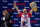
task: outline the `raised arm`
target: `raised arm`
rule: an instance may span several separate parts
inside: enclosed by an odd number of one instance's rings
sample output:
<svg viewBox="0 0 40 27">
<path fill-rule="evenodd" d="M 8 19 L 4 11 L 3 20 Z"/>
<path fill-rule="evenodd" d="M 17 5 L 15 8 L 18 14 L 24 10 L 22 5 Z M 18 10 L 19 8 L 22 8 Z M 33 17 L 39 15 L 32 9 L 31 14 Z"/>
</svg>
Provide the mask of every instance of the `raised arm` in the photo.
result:
<svg viewBox="0 0 40 27">
<path fill-rule="evenodd" d="M 31 8 L 30 12 L 27 13 L 30 18 L 32 15 L 33 10 Z"/>
<path fill-rule="evenodd" d="M 20 15 L 20 12 L 17 6 L 16 7 L 16 2 L 14 2 L 14 9 L 15 7 L 18 12 Z"/>
<path fill-rule="evenodd" d="M 9 17 L 11 17 L 11 16 L 14 11 L 12 8 L 11 14 L 10 12 Z"/>
</svg>

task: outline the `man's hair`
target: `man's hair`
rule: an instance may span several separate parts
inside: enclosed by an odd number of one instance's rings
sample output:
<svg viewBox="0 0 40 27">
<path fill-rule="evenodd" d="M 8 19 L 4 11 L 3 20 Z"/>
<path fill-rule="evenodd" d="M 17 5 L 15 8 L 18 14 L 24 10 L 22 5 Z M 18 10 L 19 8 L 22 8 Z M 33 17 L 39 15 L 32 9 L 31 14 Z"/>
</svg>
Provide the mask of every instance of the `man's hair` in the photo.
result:
<svg viewBox="0 0 40 27">
<path fill-rule="evenodd" d="M 23 11 L 25 9 L 24 7 Z M 26 10 L 27 12 L 27 9 Z"/>
<path fill-rule="evenodd" d="M 9 13 L 5 10 L 1 13 L 3 14 L 4 13 L 8 14 Z"/>
</svg>

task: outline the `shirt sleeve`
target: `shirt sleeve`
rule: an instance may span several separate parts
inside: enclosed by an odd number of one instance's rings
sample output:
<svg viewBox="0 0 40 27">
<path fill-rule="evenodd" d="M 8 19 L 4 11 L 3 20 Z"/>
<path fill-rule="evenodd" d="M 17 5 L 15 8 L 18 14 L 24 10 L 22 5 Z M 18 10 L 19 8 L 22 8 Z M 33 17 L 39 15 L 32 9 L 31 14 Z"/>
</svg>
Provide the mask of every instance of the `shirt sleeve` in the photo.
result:
<svg viewBox="0 0 40 27">
<path fill-rule="evenodd" d="M 33 15 L 29 13 L 31 12 L 27 13 L 28 16 L 31 17 Z"/>
<path fill-rule="evenodd" d="M 19 17 L 21 17 L 22 13 L 23 12 L 20 12 Z"/>
</svg>

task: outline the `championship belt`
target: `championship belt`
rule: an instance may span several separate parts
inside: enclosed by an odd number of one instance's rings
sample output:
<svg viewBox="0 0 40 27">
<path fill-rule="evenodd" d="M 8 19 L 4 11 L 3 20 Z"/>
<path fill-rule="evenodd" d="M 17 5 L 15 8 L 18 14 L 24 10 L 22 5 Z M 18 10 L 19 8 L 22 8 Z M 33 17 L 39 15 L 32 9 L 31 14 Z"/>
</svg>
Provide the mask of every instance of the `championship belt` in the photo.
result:
<svg viewBox="0 0 40 27">
<path fill-rule="evenodd" d="M 23 25 L 27 24 L 27 22 L 24 22 Z"/>
<path fill-rule="evenodd" d="M 30 3 L 30 7 L 35 11 L 33 12 L 37 11 L 37 6 L 35 2 L 33 1 L 34 2 Z"/>
<path fill-rule="evenodd" d="M 23 25 L 27 24 L 27 22 L 23 21 L 22 22 Z"/>
</svg>

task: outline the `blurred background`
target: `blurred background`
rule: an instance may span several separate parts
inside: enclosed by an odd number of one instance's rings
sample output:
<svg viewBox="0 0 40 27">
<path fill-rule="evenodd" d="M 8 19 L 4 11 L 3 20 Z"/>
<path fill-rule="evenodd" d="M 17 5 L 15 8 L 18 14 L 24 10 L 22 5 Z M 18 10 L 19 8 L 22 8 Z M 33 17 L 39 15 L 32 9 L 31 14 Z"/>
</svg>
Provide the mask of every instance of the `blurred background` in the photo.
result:
<svg viewBox="0 0 40 27">
<path fill-rule="evenodd" d="M 40 27 L 40 4 L 40 0 L 4 0 L 0 0 L 0 27 L 1 27 L 1 17 L 3 17 L 2 12 L 2 11 L 6 10 L 10 13 L 12 8 L 13 8 L 14 1 L 17 3 L 18 4 L 16 4 L 21 12 L 22 12 L 25 7 L 29 12 L 30 8 L 31 10 L 30 3 L 34 1 L 35 2 L 36 2 L 38 10 L 39 10 L 39 12 L 33 12 L 32 17 L 29 19 L 31 19 L 30 23 L 31 21 L 31 26 L 34 27 Z M 20 24 L 21 21 L 21 18 L 17 15 L 19 15 L 17 11 L 15 9 L 15 12 L 13 13 L 11 17 L 12 23 L 11 22 L 12 26 L 13 27 L 20 27 L 21 22 Z"/>
</svg>

